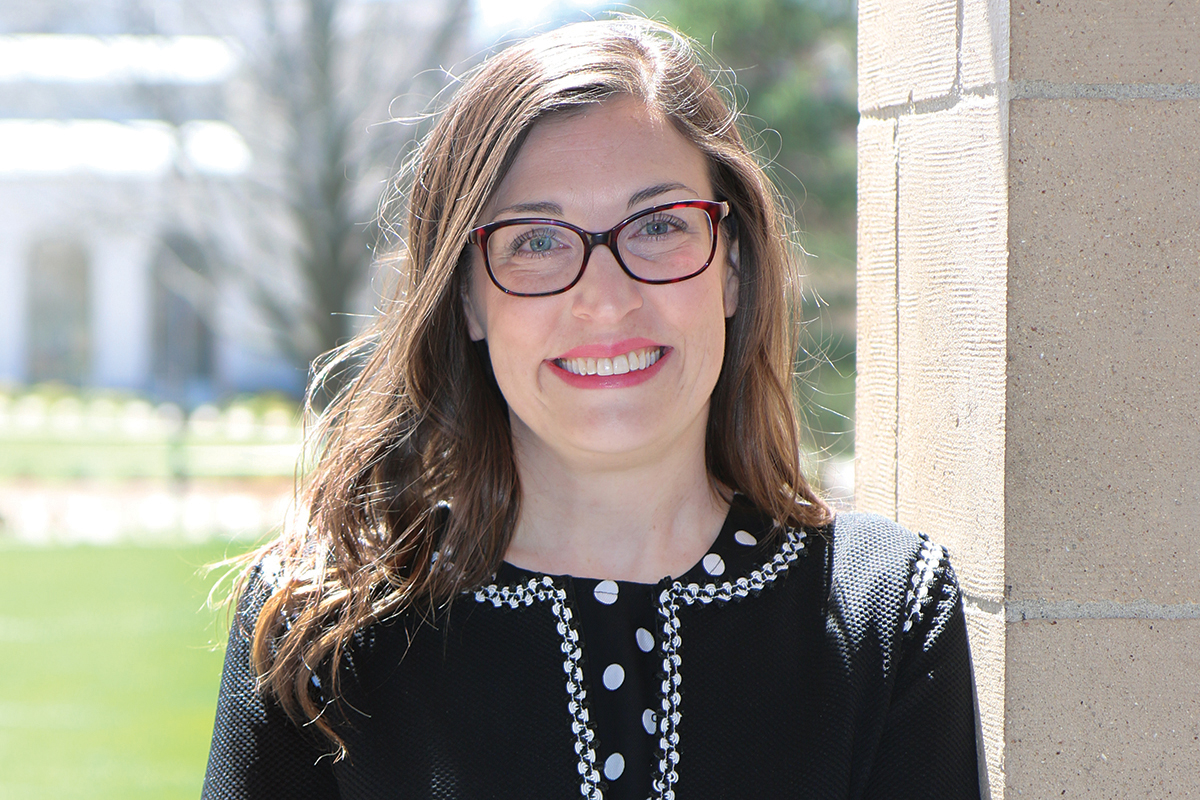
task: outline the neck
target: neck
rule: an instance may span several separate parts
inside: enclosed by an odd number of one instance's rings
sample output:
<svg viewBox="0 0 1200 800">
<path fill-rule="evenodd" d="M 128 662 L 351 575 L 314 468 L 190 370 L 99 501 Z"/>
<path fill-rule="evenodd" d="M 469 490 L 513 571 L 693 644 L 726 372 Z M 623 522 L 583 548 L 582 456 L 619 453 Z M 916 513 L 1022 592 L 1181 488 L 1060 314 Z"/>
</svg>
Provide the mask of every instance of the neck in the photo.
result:
<svg viewBox="0 0 1200 800">
<path fill-rule="evenodd" d="M 517 566 L 534 571 L 583 577 L 653 583 L 665 577 L 680 575 L 701 559 L 717 536 L 728 510 L 728 501 L 713 489 L 704 460 L 704 433 L 702 428 L 696 441 L 653 458 L 623 463 L 586 462 L 571 459 L 539 447 L 527 447 L 515 438 L 518 469 L 522 490 L 521 514 L 505 560 Z"/>
</svg>

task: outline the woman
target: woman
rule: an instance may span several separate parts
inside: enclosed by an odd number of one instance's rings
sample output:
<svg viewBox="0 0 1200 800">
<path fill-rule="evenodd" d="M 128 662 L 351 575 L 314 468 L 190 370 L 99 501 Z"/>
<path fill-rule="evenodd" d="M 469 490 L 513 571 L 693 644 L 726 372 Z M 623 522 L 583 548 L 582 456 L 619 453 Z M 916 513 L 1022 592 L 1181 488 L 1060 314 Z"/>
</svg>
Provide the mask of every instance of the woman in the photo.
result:
<svg viewBox="0 0 1200 800">
<path fill-rule="evenodd" d="M 354 383 L 322 418 L 320 459 L 305 495 L 306 523 L 266 548 L 251 571 L 231 636 L 205 790 L 206 797 L 482 798 L 535 797 L 977 797 L 973 702 L 961 600 L 943 550 L 877 517 L 832 514 L 801 475 L 791 391 L 790 263 L 773 190 L 739 135 L 733 110 L 686 40 L 659 23 L 624 19 L 570 26 L 503 51 L 480 67 L 452 99 L 416 157 L 408 196 L 406 286 L 360 349 L 370 354 Z"/>
</svg>

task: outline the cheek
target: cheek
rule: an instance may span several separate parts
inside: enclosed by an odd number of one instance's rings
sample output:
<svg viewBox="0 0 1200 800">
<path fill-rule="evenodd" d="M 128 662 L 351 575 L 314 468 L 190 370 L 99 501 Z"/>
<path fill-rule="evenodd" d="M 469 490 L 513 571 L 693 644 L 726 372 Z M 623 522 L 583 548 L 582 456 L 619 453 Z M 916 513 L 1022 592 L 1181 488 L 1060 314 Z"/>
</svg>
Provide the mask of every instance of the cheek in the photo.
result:
<svg viewBox="0 0 1200 800">
<path fill-rule="evenodd" d="M 727 325 L 729 321 L 725 314 L 725 303 L 720 290 L 704 297 L 705 305 L 703 329 L 701 333 L 704 352 L 701 382 L 709 394 L 714 387 L 722 367 L 725 355 Z"/>
<path fill-rule="evenodd" d="M 521 394 L 531 391 L 538 380 L 543 358 L 547 357 L 545 344 L 549 323 L 539 315 L 536 301 L 529 298 L 512 298 L 493 291 L 483 312 L 487 320 L 487 344 L 497 382 L 510 404 Z"/>
<path fill-rule="evenodd" d="M 471 264 L 462 297 L 463 307 L 470 338 L 474 341 L 478 341 L 488 338 L 488 332 L 487 293 L 490 288 L 488 279 L 481 264 Z"/>
<path fill-rule="evenodd" d="M 714 280 L 704 287 L 704 291 L 691 299 L 679 313 L 683 315 L 683 319 L 695 329 L 706 345 L 707 354 L 718 361 L 722 359 L 727 318 L 725 314 L 726 306 L 725 298 L 719 281 Z"/>
</svg>

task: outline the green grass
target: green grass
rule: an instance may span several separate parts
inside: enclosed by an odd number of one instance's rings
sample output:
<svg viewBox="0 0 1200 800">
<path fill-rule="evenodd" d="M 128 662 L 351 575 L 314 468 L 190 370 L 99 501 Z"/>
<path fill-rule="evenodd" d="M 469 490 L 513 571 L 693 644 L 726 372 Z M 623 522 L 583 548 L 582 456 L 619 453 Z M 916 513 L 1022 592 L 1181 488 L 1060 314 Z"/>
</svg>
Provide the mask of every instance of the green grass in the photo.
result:
<svg viewBox="0 0 1200 800">
<path fill-rule="evenodd" d="M 152 548 L 123 547 L 0 548 L 0 799 L 21 800 L 28 798 L 197 798 L 200 792 L 218 689 L 222 652 L 212 644 L 223 640 L 226 615 L 205 609 L 204 600 L 212 580 L 196 574 L 199 567 L 223 557 L 227 544 L 215 542 L 202 545 Z"/>
</svg>

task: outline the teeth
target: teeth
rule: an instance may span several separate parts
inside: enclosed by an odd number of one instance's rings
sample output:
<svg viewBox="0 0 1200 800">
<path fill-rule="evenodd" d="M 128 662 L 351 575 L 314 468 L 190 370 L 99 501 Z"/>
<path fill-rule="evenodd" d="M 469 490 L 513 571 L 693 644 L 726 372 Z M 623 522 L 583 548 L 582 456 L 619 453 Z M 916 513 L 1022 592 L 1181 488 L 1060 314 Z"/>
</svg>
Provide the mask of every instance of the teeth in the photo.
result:
<svg viewBox="0 0 1200 800">
<path fill-rule="evenodd" d="M 584 358 L 558 359 L 555 363 L 564 370 L 579 375 L 595 375 L 604 376 L 625 374 L 632 371 L 643 370 L 657 362 L 663 353 L 663 348 L 659 347 L 638 349 L 612 358 Z"/>
</svg>

